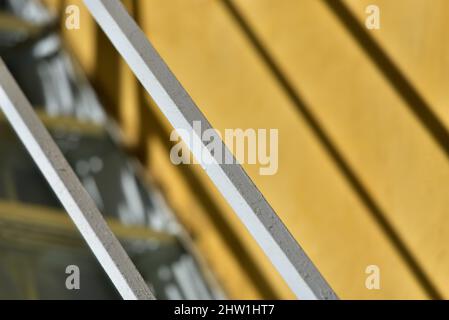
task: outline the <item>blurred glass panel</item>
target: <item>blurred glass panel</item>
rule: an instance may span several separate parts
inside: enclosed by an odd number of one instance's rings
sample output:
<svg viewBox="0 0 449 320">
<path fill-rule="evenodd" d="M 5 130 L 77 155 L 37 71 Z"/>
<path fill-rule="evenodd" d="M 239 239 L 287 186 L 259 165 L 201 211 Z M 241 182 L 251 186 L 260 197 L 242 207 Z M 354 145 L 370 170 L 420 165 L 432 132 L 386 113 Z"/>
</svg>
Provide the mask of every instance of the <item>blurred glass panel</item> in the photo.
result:
<svg viewBox="0 0 449 320">
<path fill-rule="evenodd" d="M 12 15 L 11 11 L 0 11 L 0 54 L 18 83 L 30 101 L 36 108 L 44 110 L 48 115 L 71 116 L 81 119 L 102 123 L 106 118 L 101 106 L 94 92 L 76 62 L 64 49 L 57 31 L 57 25 L 55 21 L 50 19 L 47 24 L 37 24 L 29 20 L 24 20 L 19 16 Z"/>
<path fill-rule="evenodd" d="M 42 207 L 26 206 L 21 204 L 0 202 L 0 279 L 8 279 L 0 282 L 0 298 L 17 299 L 114 299 L 120 298 L 101 267 L 67 216 Z M 131 227 L 121 227 L 112 221 L 111 228 L 120 240 L 141 274 L 153 289 L 159 299 L 179 298 L 184 299 L 213 298 L 212 294 L 205 284 L 193 260 L 174 237 L 164 234 Z M 66 289 L 66 267 L 75 264 L 80 270 L 80 290 L 70 290 Z"/>
<path fill-rule="evenodd" d="M 86 126 L 66 118 L 54 118 L 50 122 L 54 124 L 47 127 L 71 166 L 75 171 L 86 189 L 94 200 L 99 208 L 106 216 L 116 218 L 126 224 L 133 224 L 148 225 L 154 228 L 169 230 L 174 228 L 170 224 L 171 219 L 156 208 L 150 192 L 146 189 L 150 186 L 144 186 L 143 179 L 136 176 L 132 163 L 104 130 L 99 127 L 91 125 Z M 27 152 L 7 123 L 3 119 L 0 123 L 0 150 L 5 150 L 0 159 L 0 181 L 1 189 L 10 191 L 2 195 L 5 199 L 14 200 L 26 203 L 44 205 L 59 208 L 60 204 L 40 172 Z"/>
</svg>

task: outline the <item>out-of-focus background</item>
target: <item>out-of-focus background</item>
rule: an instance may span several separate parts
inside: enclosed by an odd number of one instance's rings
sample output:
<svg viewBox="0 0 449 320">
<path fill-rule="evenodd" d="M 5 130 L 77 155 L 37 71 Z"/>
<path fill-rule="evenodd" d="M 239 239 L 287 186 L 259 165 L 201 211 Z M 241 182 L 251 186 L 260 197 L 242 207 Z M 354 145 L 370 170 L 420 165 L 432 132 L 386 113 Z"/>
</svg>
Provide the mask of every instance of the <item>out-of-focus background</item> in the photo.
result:
<svg viewBox="0 0 449 320">
<path fill-rule="evenodd" d="M 276 175 L 262 176 L 254 164 L 244 168 L 341 299 L 436 299 L 449 297 L 449 0 L 124 0 L 124 4 L 213 126 L 221 131 L 227 128 L 279 128 L 279 169 Z M 171 128 L 79 0 L 1 0 L 0 5 L 0 53 L 85 186 L 149 284 L 160 298 L 295 298 L 199 166 L 174 166 L 169 158 Z M 0 120 L 0 298 L 116 298 L 117 295 L 4 118 Z M 68 292 L 64 286 L 66 265 L 77 264 L 88 279 L 89 288 Z M 374 4 L 380 8 L 380 30 L 366 29 L 367 7 Z M 80 29 L 68 29 L 65 22 L 74 4 L 80 11 Z M 365 283 L 374 264 L 380 272 L 380 289 L 369 289 Z"/>
</svg>

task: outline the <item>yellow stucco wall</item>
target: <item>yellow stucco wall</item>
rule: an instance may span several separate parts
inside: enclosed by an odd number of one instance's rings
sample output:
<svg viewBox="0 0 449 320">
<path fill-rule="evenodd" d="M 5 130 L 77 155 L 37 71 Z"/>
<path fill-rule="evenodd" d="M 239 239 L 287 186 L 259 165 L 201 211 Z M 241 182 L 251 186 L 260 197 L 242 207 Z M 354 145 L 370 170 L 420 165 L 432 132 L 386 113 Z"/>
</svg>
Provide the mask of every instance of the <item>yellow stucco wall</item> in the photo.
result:
<svg viewBox="0 0 449 320">
<path fill-rule="evenodd" d="M 222 130 L 229 128 L 279 128 L 279 170 L 275 176 L 260 176 L 256 165 L 244 165 L 247 172 L 341 298 L 412 298 L 449 297 L 449 213 L 449 159 L 442 142 L 435 141 L 426 126 L 412 111 L 414 101 L 401 96 L 400 90 L 360 44 L 325 0 L 235 0 L 231 2 L 277 66 L 293 92 L 289 92 L 253 45 L 247 34 L 223 0 L 136 0 L 124 1 L 161 55 L 215 128 Z M 293 298 L 292 294 L 222 198 L 198 166 L 173 166 L 169 159 L 171 128 L 137 83 L 127 67 L 92 21 L 80 0 L 47 0 L 62 16 L 66 5 L 75 4 L 81 8 L 81 30 L 62 30 L 66 40 L 97 88 L 110 112 L 121 124 L 130 150 L 141 157 L 230 297 L 235 298 Z M 447 0 L 405 0 L 347 0 L 342 2 L 363 28 L 367 4 L 377 4 L 381 10 L 381 30 L 365 31 L 388 56 L 446 128 L 448 123 L 449 41 Z M 365 267 L 375 264 L 381 269 L 381 290 L 368 290 L 365 286 Z M 306 108 L 326 136 L 331 147 L 326 146 L 302 108 Z M 336 150 L 344 164 L 340 165 L 330 150 Z M 358 181 L 355 185 L 350 175 Z"/>
</svg>

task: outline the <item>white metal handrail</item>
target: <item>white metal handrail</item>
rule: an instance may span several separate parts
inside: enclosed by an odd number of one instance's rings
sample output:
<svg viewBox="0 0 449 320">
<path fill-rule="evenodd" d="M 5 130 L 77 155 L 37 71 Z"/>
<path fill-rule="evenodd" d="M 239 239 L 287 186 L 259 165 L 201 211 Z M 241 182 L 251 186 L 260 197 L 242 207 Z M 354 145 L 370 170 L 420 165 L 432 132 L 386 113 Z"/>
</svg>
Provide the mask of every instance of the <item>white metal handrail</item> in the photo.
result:
<svg viewBox="0 0 449 320">
<path fill-rule="evenodd" d="M 118 0 L 84 0 L 89 10 L 141 83 L 174 128 L 178 129 L 182 138 L 194 137 L 192 142 L 188 139 L 184 139 L 193 154 L 218 189 L 231 206 L 289 286 L 299 299 L 337 299 L 336 295 L 314 265 L 240 165 L 235 161 L 231 164 L 220 164 L 220 160 L 207 149 L 201 138 L 202 132 L 196 132 L 193 126 L 195 122 L 200 122 L 202 131 L 213 128 L 166 65 L 137 24 Z M 226 159 L 233 158 L 232 152 L 220 141 Z M 181 132 L 188 132 L 191 136 L 183 137 Z M 195 144 L 202 148 L 194 148 Z"/>
<path fill-rule="evenodd" d="M 62 153 L 44 126 L 29 102 L 15 81 L 1 58 L 0 59 L 0 107 L 15 131 L 64 207 L 74 222 L 79 231 L 110 278 L 118 291 L 124 299 L 154 299 L 154 296 L 119 242 L 109 228 L 94 202 L 88 194 L 64 157 Z"/>
</svg>

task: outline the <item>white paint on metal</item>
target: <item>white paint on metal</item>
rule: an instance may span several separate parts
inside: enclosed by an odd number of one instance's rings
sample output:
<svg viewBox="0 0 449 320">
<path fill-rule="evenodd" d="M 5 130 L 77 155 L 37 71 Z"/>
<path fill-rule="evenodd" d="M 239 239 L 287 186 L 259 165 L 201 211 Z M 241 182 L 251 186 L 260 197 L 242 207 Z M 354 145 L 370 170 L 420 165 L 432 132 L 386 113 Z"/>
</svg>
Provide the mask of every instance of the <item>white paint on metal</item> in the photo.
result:
<svg viewBox="0 0 449 320">
<path fill-rule="evenodd" d="M 124 299 L 154 299 L 154 296 L 117 239 L 110 230 L 103 217 L 69 165 L 56 144 L 36 114 L 32 107 L 15 81 L 1 58 L 0 59 L 0 107 L 24 145 L 41 171 L 98 260 Z"/>
<path fill-rule="evenodd" d="M 193 128 L 194 121 L 200 121 L 203 131 L 211 128 L 210 124 L 166 65 L 138 26 L 118 0 L 83 0 L 91 13 L 147 91 L 170 122 L 173 127 L 182 131 L 193 133 L 193 139 L 190 143 L 189 147 L 195 157 L 233 209 L 295 294 L 300 299 L 337 299 L 336 295 L 253 183 L 239 164 L 221 164 L 207 149 L 201 139 L 202 132 L 195 132 Z M 221 141 L 224 150 L 224 158 L 234 157 Z M 190 137 L 182 137 L 186 142 L 192 139 L 184 139 Z M 193 146 L 202 146 L 202 148 L 193 148 Z"/>
</svg>

